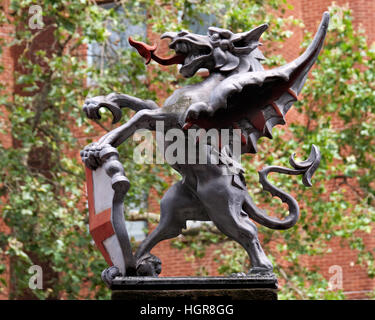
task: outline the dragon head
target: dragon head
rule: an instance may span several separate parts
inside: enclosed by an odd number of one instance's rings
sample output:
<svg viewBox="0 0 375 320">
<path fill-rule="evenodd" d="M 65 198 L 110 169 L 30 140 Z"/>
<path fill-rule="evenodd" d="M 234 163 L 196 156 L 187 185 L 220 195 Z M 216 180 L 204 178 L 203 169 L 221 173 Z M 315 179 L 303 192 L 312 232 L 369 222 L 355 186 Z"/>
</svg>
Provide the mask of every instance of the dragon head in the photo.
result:
<svg viewBox="0 0 375 320">
<path fill-rule="evenodd" d="M 182 65 L 180 69 L 180 73 L 185 77 L 190 77 L 194 75 L 200 68 L 205 68 L 212 70 L 214 66 L 213 55 L 213 48 L 211 44 L 208 36 L 201 35 L 192 33 L 186 31 L 182 31 L 177 33 L 173 32 L 167 32 L 162 35 L 161 39 L 167 38 L 171 39 L 171 44 L 170 42 L 169 47 L 175 51 L 176 53 L 184 56 L 184 60 L 182 61 Z"/>
<path fill-rule="evenodd" d="M 180 73 L 185 77 L 191 77 L 201 68 L 205 68 L 212 72 L 232 72 L 235 70 L 241 72 L 263 70 L 259 61 L 265 58 L 258 48 L 261 44 L 259 39 L 263 32 L 268 28 L 268 24 L 263 24 L 247 32 L 238 33 L 234 33 L 228 30 L 215 27 L 209 27 L 207 35 L 202 35 L 191 33 L 186 31 L 174 32 L 167 32 L 162 35 L 161 39 L 167 38 L 171 40 L 169 47 L 175 51 L 176 55 L 170 58 L 161 58 L 154 53 L 156 46 L 150 46 L 129 38 L 130 44 L 134 46 L 142 56 L 147 59 L 147 63 L 152 59 L 161 64 L 168 65 L 177 63 L 181 64 Z"/>
</svg>

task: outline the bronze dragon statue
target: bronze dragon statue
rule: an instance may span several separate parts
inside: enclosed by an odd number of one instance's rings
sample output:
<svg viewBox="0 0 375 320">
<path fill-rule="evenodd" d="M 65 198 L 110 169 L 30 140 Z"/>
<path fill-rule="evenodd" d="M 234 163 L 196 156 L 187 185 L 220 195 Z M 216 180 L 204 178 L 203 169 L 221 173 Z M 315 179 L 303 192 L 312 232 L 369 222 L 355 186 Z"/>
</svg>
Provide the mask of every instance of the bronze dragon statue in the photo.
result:
<svg viewBox="0 0 375 320">
<path fill-rule="evenodd" d="M 170 58 L 160 58 L 155 54 L 156 47 L 129 39 L 131 43 L 148 62 L 152 59 L 161 64 L 181 64 L 179 71 L 184 77 L 191 77 L 201 68 L 209 69 L 209 76 L 199 83 L 177 89 L 160 108 L 155 102 L 117 93 L 86 99 L 83 109 L 90 119 L 100 119 L 99 108 L 106 107 L 113 113 L 115 123 L 121 119 L 121 108 L 126 107 L 137 111 L 129 121 L 106 134 L 96 142 L 89 145 L 80 153 L 85 166 L 93 170 L 103 165 L 103 150 L 107 148 L 115 149 L 139 129 L 155 130 L 158 121 L 164 122 L 164 130 L 181 129 L 188 140 L 187 130 L 191 128 L 240 130 L 241 153 L 257 153 L 257 139 L 264 136 L 272 139 L 272 128 L 278 124 L 285 124 L 284 117 L 296 99 L 323 45 L 329 21 L 329 13 L 324 13 L 320 26 L 313 40 L 304 53 L 293 61 L 277 68 L 264 70 L 260 61 L 265 58 L 259 49 L 259 38 L 268 27 L 266 23 L 247 32 L 235 33 L 225 29 L 210 27 L 206 36 L 185 32 L 167 32 L 160 37 L 171 39 L 169 46 L 177 54 Z M 295 225 L 299 216 L 299 206 L 293 197 L 269 183 L 267 176 L 270 171 L 293 175 L 303 175 L 303 184 L 311 186 L 310 179 L 320 163 L 319 149 L 313 145 L 309 158 L 299 164 L 291 156 L 290 163 L 294 169 L 272 166 L 259 171 L 262 187 L 288 204 L 289 214 L 284 220 L 268 216 L 266 212 L 255 205 L 247 189 L 242 169 L 232 174 L 227 174 L 228 163 L 189 163 L 184 160 L 171 165 L 181 174 L 182 180 L 171 186 L 162 199 L 160 207 L 160 222 L 154 231 L 143 241 L 135 254 L 136 267 L 126 275 L 146 275 L 157 276 L 160 272 L 160 261 L 149 252 L 160 241 L 178 236 L 186 225 L 186 220 L 212 221 L 221 232 L 242 245 L 250 257 L 251 267 L 249 274 L 263 274 L 272 273 L 273 267 L 263 250 L 258 239 L 257 227 L 249 218 L 271 229 L 287 229 Z M 120 272 L 113 268 L 106 273 L 108 281 Z M 165 140 L 166 145 L 173 143 Z"/>
</svg>

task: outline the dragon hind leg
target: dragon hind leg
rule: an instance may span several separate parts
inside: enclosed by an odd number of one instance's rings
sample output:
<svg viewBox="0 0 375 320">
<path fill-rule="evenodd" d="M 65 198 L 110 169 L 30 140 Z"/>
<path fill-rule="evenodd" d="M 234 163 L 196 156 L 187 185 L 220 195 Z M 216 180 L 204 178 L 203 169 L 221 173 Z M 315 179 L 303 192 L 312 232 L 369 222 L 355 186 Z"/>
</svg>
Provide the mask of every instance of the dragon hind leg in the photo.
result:
<svg viewBox="0 0 375 320">
<path fill-rule="evenodd" d="M 200 181 L 198 189 L 198 195 L 205 207 L 209 217 L 220 231 L 230 238 L 239 243 L 247 252 L 249 256 L 251 264 L 250 274 L 267 274 L 272 273 L 273 268 L 272 264 L 265 254 L 260 244 L 258 237 L 258 233 L 256 225 L 251 221 L 246 213 L 242 210 L 242 206 L 247 190 L 239 186 L 237 187 L 232 184 L 233 177 L 222 175 L 206 182 Z M 221 186 L 216 188 L 212 186 Z"/>
<path fill-rule="evenodd" d="M 250 220 L 245 212 L 241 212 L 240 217 L 238 217 L 241 210 L 237 207 L 235 211 L 232 205 L 226 208 L 230 213 L 222 216 L 220 219 L 213 218 L 213 221 L 220 231 L 240 244 L 245 249 L 248 254 L 250 259 L 251 269 L 249 270 L 249 274 L 265 274 L 272 273 L 273 269 L 272 264 L 265 254 L 258 239 L 258 233 L 256 225 Z M 238 216 L 235 218 L 232 216 Z"/>
<path fill-rule="evenodd" d="M 179 235 L 186 226 L 186 220 L 192 219 L 193 216 L 198 217 L 202 211 L 202 207 L 197 200 L 186 187 L 180 181 L 175 184 L 166 192 L 161 201 L 160 208 L 161 215 L 159 224 L 146 239 L 142 242 L 135 255 L 137 260 L 137 273 L 140 275 L 145 275 L 158 276 L 153 272 L 147 271 L 148 267 L 145 266 L 145 262 L 148 263 L 150 252 L 155 245 L 164 240 L 173 238 Z M 156 260 L 153 257 L 152 260 Z"/>
<path fill-rule="evenodd" d="M 262 248 L 258 238 L 258 231 L 256 225 L 250 220 L 245 212 L 241 211 L 241 217 L 243 220 L 240 231 L 239 239 L 234 239 L 238 242 L 244 247 L 248 254 L 250 259 L 251 265 L 251 269 L 249 270 L 249 274 L 267 273 L 271 273 L 273 269 L 272 264 L 265 254 Z M 242 232 L 242 228 L 246 231 Z"/>
</svg>

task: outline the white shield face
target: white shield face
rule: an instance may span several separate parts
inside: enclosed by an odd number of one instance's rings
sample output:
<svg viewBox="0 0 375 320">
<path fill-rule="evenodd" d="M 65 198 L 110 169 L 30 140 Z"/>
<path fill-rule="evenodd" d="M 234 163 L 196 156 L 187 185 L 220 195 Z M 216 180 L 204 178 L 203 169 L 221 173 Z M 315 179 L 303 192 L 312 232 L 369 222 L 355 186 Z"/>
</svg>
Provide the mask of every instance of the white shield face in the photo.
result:
<svg viewBox="0 0 375 320">
<path fill-rule="evenodd" d="M 86 173 L 87 189 L 89 209 L 89 220 L 90 232 L 98 248 L 101 252 L 108 264 L 117 266 L 122 274 L 125 272 L 124 259 L 121 251 L 119 242 L 115 234 L 111 221 L 111 217 L 112 203 L 114 192 L 111 185 L 111 178 L 108 176 L 103 168 L 99 168 L 93 171 L 86 168 Z"/>
<path fill-rule="evenodd" d="M 112 201 L 114 192 L 111 186 L 111 179 L 106 173 L 104 169 L 101 167 L 92 172 L 93 187 L 94 201 L 95 214 L 99 214 L 104 211 L 112 208 Z"/>
</svg>

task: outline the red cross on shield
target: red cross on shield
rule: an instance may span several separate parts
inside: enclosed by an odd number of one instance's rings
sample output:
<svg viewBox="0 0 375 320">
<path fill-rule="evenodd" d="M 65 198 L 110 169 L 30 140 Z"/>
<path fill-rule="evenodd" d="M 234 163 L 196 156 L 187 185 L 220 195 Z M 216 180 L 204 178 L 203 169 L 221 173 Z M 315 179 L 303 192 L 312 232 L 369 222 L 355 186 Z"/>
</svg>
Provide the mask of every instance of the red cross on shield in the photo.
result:
<svg viewBox="0 0 375 320">
<path fill-rule="evenodd" d="M 94 171 L 86 168 L 86 177 L 89 213 L 89 231 L 96 245 L 102 254 L 109 266 L 115 265 L 119 267 L 120 271 L 124 271 L 123 261 L 118 240 L 115 234 L 111 221 L 111 217 L 112 203 L 114 192 L 111 185 L 111 178 L 106 173 L 102 166 Z"/>
</svg>

